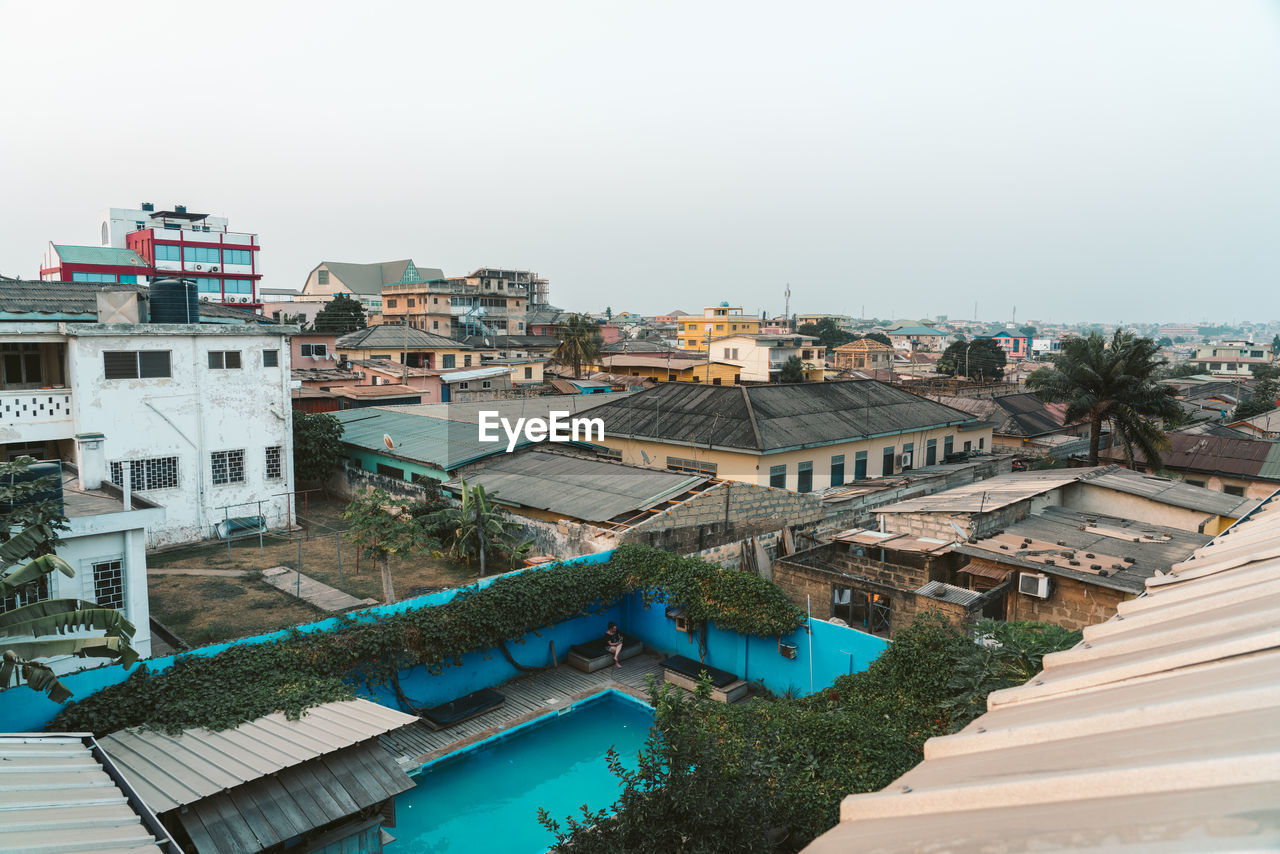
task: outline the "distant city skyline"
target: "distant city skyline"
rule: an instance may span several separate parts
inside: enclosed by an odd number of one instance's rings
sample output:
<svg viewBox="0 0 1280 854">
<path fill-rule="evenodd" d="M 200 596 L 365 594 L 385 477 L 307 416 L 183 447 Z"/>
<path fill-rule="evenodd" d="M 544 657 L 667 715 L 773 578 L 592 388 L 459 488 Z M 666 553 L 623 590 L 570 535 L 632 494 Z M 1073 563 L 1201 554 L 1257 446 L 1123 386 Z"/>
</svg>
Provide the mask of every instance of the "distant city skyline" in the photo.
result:
<svg viewBox="0 0 1280 854">
<path fill-rule="evenodd" d="M 285 5 L 225 2 L 221 12 L 143 1 L 126 13 L 108 5 L 10 4 L 4 13 L 11 32 L 58 35 L 15 40 L 0 57 L 6 130 L 0 141 L 0 275 L 36 278 L 48 242 L 97 245 L 96 216 L 103 209 L 150 201 L 230 217 L 231 228 L 261 234 L 263 287 L 297 288 L 320 261 L 370 262 L 406 258 L 456 276 L 484 266 L 533 269 L 550 280 L 553 304 L 583 311 L 694 312 L 725 299 L 749 312 L 782 313 L 788 283 L 792 311 L 907 318 L 977 318 L 1051 321 L 1235 323 L 1280 318 L 1280 257 L 1274 238 L 1280 213 L 1280 10 L 1274 2 L 942 2 L 763 5 L 551 3 L 401 4 L 312 4 L 304 17 Z"/>
</svg>

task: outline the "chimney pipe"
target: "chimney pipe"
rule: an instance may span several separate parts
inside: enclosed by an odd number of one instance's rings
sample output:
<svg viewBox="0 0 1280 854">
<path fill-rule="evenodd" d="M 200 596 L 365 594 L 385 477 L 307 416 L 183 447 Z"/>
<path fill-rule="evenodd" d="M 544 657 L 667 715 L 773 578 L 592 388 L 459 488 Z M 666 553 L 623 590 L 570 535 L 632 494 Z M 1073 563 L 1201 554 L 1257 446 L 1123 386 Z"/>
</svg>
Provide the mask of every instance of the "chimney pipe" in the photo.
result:
<svg viewBox="0 0 1280 854">
<path fill-rule="evenodd" d="M 77 469 L 79 477 L 79 488 L 83 490 L 92 490 L 100 488 L 107 475 L 105 455 L 105 436 L 101 433 L 85 433 L 75 435 L 77 458 Z"/>
</svg>

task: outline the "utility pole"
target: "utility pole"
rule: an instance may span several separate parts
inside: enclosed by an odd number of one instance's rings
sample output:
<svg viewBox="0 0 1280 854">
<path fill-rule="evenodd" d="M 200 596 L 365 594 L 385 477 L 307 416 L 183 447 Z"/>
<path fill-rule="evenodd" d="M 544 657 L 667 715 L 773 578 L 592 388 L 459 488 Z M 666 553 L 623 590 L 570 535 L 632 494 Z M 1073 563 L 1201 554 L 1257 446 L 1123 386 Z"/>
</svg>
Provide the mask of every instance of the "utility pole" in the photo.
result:
<svg viewBox="0 0 1280 854">
<path fill-rule="evenodd" d="M 712 330 L 709 325 L 707 332 L 707 349 L 706 372 L 706 381 L 707 385 L 711 385 L 710 371 L 711 359 L 711 352 Z"/>
<path fill-rule="evenodd" d="M 784 317 L 787 324 L 788 333 L 793 331 L 791 324 L 791 316 L 789 308 L 789 303 L 791 292 L 789 283 L 787 283 L 785 291 Z"/>
</svg>

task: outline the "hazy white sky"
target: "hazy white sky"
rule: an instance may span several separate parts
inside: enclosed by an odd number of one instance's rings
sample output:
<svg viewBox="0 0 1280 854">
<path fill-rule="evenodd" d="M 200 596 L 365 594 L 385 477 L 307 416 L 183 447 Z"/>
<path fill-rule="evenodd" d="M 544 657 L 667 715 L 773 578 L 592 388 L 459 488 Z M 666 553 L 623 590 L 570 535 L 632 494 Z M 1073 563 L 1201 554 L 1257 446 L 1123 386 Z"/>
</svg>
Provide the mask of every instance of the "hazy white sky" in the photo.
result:
<svg viewBox="0 0 1280 854">
<path fill-rule="evenodd" d="M 266 286 L 297 286 L 319 260 L 372 261 L 406 257 L 456 276 L 483 265 L 533 269 L 550 278 L 553 303 L 581 310 L 692 311 L 723 300 L 780 314 L 784 285 L 792 284 L 792 310 L 892 316 L 958 316 L 1024 320 L 1269 319 L 1280 316 L 1280 5 L 1262 0 L 1118 0 L 781 3 L 534 3 L 21 2 L 0 0 L 0 273 L 35 278 L 46 242 L 95 243 L 96 212 L 145 200 L 230 216 L 232 228 L 261 234 Z"/>
</svg>

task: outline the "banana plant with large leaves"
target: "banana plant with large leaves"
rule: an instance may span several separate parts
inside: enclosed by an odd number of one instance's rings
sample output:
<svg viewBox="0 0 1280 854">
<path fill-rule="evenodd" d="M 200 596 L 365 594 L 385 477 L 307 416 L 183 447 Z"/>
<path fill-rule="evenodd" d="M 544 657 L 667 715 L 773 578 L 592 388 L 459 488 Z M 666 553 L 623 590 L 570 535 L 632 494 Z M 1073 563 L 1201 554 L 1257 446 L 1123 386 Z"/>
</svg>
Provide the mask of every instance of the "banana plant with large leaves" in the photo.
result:
<svg viewBox="0 0 1280 854">
<path fill-rule="evenodd" d="M 62 702 L 72 694 L 57 678 L 50 667 L 39 659 L 68 655 L 119 659 L 128 668 L 139 658 L 130 643 L 136 629 L 119 611 L 76 599 L 53 599 L 35 602 L 0 613 L 0 690 L 11 687 L 18 676 L 32 689 L 45 693 L 56 702 Z M 18 533 L 0 545 L 0 596 L 8 597 L 56 571 L 74 578 L 75 568 L 54 554 L 44 554 L 20 564 L 16 561 L 41 549 L 50 540 L 50 532 L 39 526 L 33 526 Z M 102 635 L 85 635 L 84 632 L 102 632 Z"/>
</svg>

